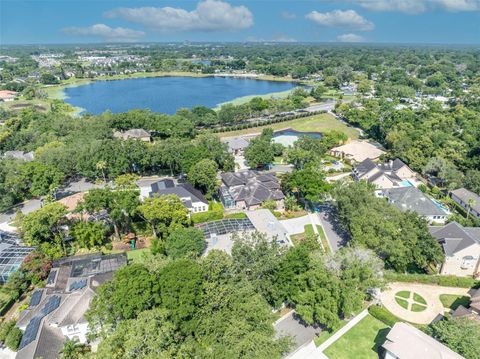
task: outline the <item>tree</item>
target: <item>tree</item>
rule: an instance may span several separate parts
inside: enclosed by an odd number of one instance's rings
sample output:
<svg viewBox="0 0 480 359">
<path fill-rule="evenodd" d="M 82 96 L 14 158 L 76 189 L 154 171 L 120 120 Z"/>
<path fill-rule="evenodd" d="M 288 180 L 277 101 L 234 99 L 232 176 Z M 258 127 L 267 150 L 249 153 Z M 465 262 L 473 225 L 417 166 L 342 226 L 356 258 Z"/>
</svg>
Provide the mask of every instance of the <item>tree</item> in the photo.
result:
<svg viewBox="0 0 480 359">
<path fill-rule="evenodd" d="M 28 255 L 21 264 L 20 269 L 25 275 L 26 279 L 30 282 L 35 285 L 46 279 L 49 273 L 52 266 L 52 261 L 48 258 L 43 253 L 38 250 L 35 250 Z"/>
<path fill-rule="evenodd" d="M 68 340 L 64 343 L 63 347 L 60 352 L 60 358 L 63 359 L 78 359 L 82 358 L 84 353 L 88 352 L 88 349 L 86 345 L 79 342 L 77 338 L 72 340 Z"/>
<path fill-rule="evenodd" d="M 331 186 L 326 182 L 324 172 L 313 166 L 309 166 L 301 170 L 297 170 L 285 175 L 282 180 L 282 189 L 286 192 L 295 194 L 309 201 L 316 202 L 320 201 L 326 193 L 330 190 Z"/>
<path fill-rule="evenodd" d="M 7 335 L 5 339 L 5 344 L 9 349 L 13 351 L 17 351 L 20 344 L 20 343 L 23 333 L 19 328 L 14 326 L 10 330 Z"/>
<path fill-rule="evenodd" d="M 468 359 L 476 359 L 480 358 L 480 324 L 478 321 L 466 318 L 454 318 L 437 321 L 427 327 L 427 333 L 453 350 Z"/>
<path fill-rule="evenodd" d="M 63 204 L 57 203 L 51 203 L 33 212 L 23 215 L 18 218 L 19 227 L 26 245 L 38 245 L 43 242 L 52 242 L 55 237 L 63 238 L 63 231 L 60 225 L 65 222 L 66 208 Z"/>
<path fill-rule="evenodd" d="M 217 173 L 218 167 L 216 163 L 212 160 L 208 159 L 204 159 L 199 162 L 193 165 L 190 170 L 188 174 L 188 179 L 192 184 L 194 186 L 199 189 L 206 194 L 209 199 L 215 193 L 219 186 L 217 179 Z"/>
<path fill-rule="evenodd" d="M 107 228 L 103 225 L 99 223 L 95 222 L 89 222 L 79 221 L 71 229 L 70 233 L 77 243 L 83 248 L 87 248 L 89 249 L 103 244 L 105 240 L 107 232 Z"/>
<path fill-rule="evenodd" d="M 167 239 L 166 244 L 166 254 L 173 259 L 182 258 L 196 258 L 200 256 L 205 248 L 205 241 L 203 232 L 195 228 L 179 228 L 172 232 Z"/>
<path fill-rule="evenodd" d="M 21 169 L 21 177 L 28 185 L 30 193 L 34 196 L 41 196 L 49 194 L 59 187 L 64 176 L 62 172 L 55 167 L 45 165 L 35 161 L 31 161 L 23 165 Z"/>
<path fill-rule="evenodd" d="M 99 328 L 100 331 L 109 331 L 114 329 L 123 320 L 136 318 L 139 313 L 145 310 L 151 309 L 154 305 L 160 302 L 158 290 L 158 281 L 157 277 L 141 264 L 132 264 L 116 271 L 113 276 L 113 280 L 106 282 L 99 287 L 94 297 L 86 314 L 87 319 L 92 328 Z"/>
<path fill-rule="evenodd" d="M 270 129 L 264 129 L 259 137 L 252 139 L 250 143 L 246 149 L 244 154 L 246 160 L 249 167 L 254 168 L 264 167 L 273 162 L 274 158 L 274 152 L 272 144 L 273 131 Z"/>
<path fill-rule="evenodd" d="M 188 225 L 189 221 L 188 214 L 188 210 L 176 195 L 163 195 L 153 198 L 147 198 L 138 208 L 143 217 L 149 222 L 152 228 L 154 236 L 159 235 L 163 237 L 167 234 L 172 232 L 176 229 L 178 229 Z"/>
</svg>

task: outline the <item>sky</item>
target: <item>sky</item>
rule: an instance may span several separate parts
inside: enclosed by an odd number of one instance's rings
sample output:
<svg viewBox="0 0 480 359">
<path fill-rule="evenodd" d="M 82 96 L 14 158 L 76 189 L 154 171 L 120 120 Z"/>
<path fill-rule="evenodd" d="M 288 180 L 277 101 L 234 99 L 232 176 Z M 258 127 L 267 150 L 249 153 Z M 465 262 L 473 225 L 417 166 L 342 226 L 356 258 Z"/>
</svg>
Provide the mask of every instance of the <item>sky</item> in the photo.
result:
<svg viewBox="0 0 480 359">
<path fill-rule="evenodd" d="M 215 41 L 256 42 L 272 41 L 281 42 L 346 42 L 450 44 L 480 44 L 480 0 L 256 0 L 177 0 L 173 1 L 163 0 L 150 1 L 134 0 L 57 0 L 53 1 L 35 0 L 0 0 L 0 44 L 47 44 L 113 42 L 167 42 L 190 41 L 211 42 Z"/>
</svg>

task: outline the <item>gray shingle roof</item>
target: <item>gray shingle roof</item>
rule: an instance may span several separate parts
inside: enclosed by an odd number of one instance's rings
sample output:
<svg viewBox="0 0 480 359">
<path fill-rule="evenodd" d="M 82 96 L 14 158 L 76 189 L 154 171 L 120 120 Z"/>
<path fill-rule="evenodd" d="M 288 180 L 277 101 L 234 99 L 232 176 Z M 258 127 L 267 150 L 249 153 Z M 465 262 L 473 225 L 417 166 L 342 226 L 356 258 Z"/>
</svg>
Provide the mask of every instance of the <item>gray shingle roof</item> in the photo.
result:
<svg viewBox="0 0 480 359">
<path fill-rule="evenodd" d="M 242 137 L 237 137 L 233 138 L 227 139 L 223 142 L 227 144 L 230 151 L 242 150 L 246 148 L 249 144 L 249 142 L 245 139 Z"/>
<path fill-rule="evenodd" d="M 460 189 L 453 190 L 451 193 L 462 200 L 464 203 L 468 204 L 469 199 L 474 201 L 472 208 L 473 209 L 478 213 L 480 213 L 480 196 L 475 193 L 464 188 L 458 188 Z"/>
<path fill-rule="evenodd" d="M 403 211 L 411 210 L 416 212 L 422 216 L 428 216 L 437 215 L 444 216 L 447 214 L 441 209 L 428 197 L 415 187 L 401 187 L 399 188 L 384 189 L 383 192 L 384 196 L 388 198 L 390 202 Z"/>
<path fill-rule="evenodd" d="M 452 256 L 456 253 L 472 245 L 476 244 L 480 244 L 480 235 L 475 236 L 471 235 L 476 233 L 476 231 L 469 231 L 469 227 L 465 228 L 456 222 L 451 222 L 446 225 L 439 227 L 429 227 L 429 230 L 432 235 L 441 242 L 444 249 L 445 254 L 448 256 Z"/>
</svg>

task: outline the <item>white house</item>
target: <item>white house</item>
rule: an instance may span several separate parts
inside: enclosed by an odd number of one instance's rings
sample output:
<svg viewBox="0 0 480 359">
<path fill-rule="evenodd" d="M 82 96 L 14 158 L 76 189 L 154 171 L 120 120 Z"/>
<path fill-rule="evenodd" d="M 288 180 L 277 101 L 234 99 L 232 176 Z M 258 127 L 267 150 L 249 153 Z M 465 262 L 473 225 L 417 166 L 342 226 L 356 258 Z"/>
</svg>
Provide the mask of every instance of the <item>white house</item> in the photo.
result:
<svg viewBox="0 0 480 359">
<path fill-rule="evenodd" d="M 452 222 L 444 226 L 429 228 L 430 233 L 439 241 L 443 248 L 445 255 L 445 260 L 442 266 L 440 273 L 445 275 L 466 276 L 478 276 L 480 268 L 480 227 L 464 227 L 456 222 Z"/>
<path fill-rule="evenodd" d="M 409 168 L 404 162 L 397 158 L 397 159 L 382 164 L 378 164 L 367 158 L 356 166 L 353 168 L 352 177 L 356 180 L 365 180 L 375 185 L 379 189 L 385 189 L 409 186 L 411 186 L 416 177 L 416 173 Z"/>
</svg>

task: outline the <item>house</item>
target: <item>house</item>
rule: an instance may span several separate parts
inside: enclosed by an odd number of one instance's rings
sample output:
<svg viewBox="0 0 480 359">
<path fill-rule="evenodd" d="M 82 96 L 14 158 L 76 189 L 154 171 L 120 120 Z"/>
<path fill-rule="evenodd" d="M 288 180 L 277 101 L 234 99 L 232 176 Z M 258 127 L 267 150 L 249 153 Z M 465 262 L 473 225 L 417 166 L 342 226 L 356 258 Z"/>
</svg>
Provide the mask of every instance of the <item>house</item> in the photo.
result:
<svg viewBox="0 0 480 359">
<path fill-rule="evenodd" d="M 142 141 L 149 142 L 151 141 L 150 133 L 147 131 L 143 129 L 131 129 L 124 132 L 116 131 L 115 131 L 113 135 L 116 138 L 125 140 L 132 139 L 137 139 Z"/>
<path fill-rule="evenodd" d="M 472 294 L 470 299 L 470 303 L 468 308 L 460 304 L 452 313 L 452 317 L 456 318 L 460 318 L 465 317 L 475 320 L 480 321 L 480 289 L 476 289 Z"/>
<path fill-rule="evenodd" d="M 445 255 L 445 261 L 442 266 L 440 273 L 445 275 L 466 276 L 476 276 L 480 269 L 480 227 L 464 227 L 456 222 L 451 222 L 446 225 L 439 227 L 429 227 L 430 233 L 439 241 L 443 248 Z"/>
<path fill-rule="evenodd" d="M 257 231 L 265 235 L 270 240 L 274 240 L 282 246 L 293 246 L 287 230 L 268 209 L 257 209 L 256 211 L 246 211 L 246 218 L 238 219 L 230 218 L 214 221 L 199 224 L 195 227 L 203 231 L 207 244 L 205 255 L 212 250 L 222 250 L 230 255 L 234 244 L 232 236 L 236 233 L 251 233 Z"/>
<path fill-rule="evenodd" d="M 275 174 L 250 170 L 222 173 L 221 178 L 222 182 L 219 193 L 220 198 L 225 208 L 229 209 L 252 210 L 259 208 L 266 201 L 274 201 L 277 205 L 277 210 L 284 211 L 284 195 L 280 189 L 280 185 Z"/>
<path fill-rule="evenodd" d="M 17 151 L 13 150 L 15 151 L 6 151 L 3 156 L 6 159 L 14 159 L 26 161 L 28 162 L 33 160 L 34 158 L 34 153 L 32 152 Z"/>
<path fill-rule="evenodd" d="M 167 178 L 163 179 L 142 179 L 136 182 L 140 189 L 140 195 L 141 199 L 163 195 L 173 194 L 178 196 L 191 213 L 199 213 L 208 211 L 209 206 L 208 202 L 201 192 L 194 188 L 191 184 L 187 183 L 176 184 L 172 179 Z"/>
<path fill-rule="evenodd" d="M 45 287 L 34 291 L 30 300 L 29 307 L 21 312 L 17 324 L 23 333 L 16 359 L 31 359 L 35 358 L 50 359 L 58 358 L 63 345 L 66 340 L 76 339 L 81 343 L 87 343 L 89 330 L 85 314 L 96 291 L 99 286 L 112 278 L 113 272 L 127 264 L 127 257 L 125 253 L 106 255 L 97 253 L 81 256 L 67 257 L 54 262 Z"/>
<path fill-rule="evenodd" d="M 32 247 L 26 247 L 21 245 L 21 239 L 15 235 L 0 230 L 0 284 L 5 284 L 11 274 L 17 270 L 23 262 L 27 255 L 35 249 Z"/>
<path fill-rule="evenodd" d="M 444 210 L 431 199 L 418 189 L 412 186 L 409 187 L 405 187 L 391 188 L 383 190 L 379 193 L 379 197 L 384 197 L 392 204 L 404 212 L 408 210 L 417 212 L 422 217 L 426 219 L 430 223 L 437 223 L 444 224 L 449 213 Z"/>
<path fill-rule="evenodd" d="M 455 190 L 451 191 L 451 196 L 452 200 L 462 207 L 471 215 L 477 218 L 480 218 L 480 196 L 477 194 L 464 188 L 460 188 Z"/>
<path fill-rule="evenodd" d="M 248 146 L 249 145 L 249 141 L 242 137 L 235 137 L 233 138 L 229 138 L 222 141 L 222 142 L 226 143 L 228 147 L 228 151 L 234 155 L 243 155 L 244 151 Z"/>
<path fill-rule="evenodd" d="M 373 184 L 380 189 L 385 189 L 398 187 L 411 186 L 416 176 L 415 172 L 410 169 L 404 162 L 397 158 L 386 163 L 380 164 L 375 163 L 370 159 L 366 159 L 353 168 L 352 177 L 356 180 L 365 180 Z"/>
<path fill-rule="evenodd" d="M 356 163 L 360 163 L 367 159 L 376 160 L 382 155 L 386 152 L 382 150 L 379 145 L 368 141 L 353 140 L 346 144 L 336 147 L 332 148 L 330 151 L 330 155 L 344 159 L 355 161 Z"/>
<path fill-rule="evenodd" d="M 0 102 L 7 102 L 12 101 L 18 96 L 18 92 L 14 91 L 6 90 L 0 90 Z"/>
<path fill-rule="evenodd" d="M 435 358 L 442 359 L 464 359 L 464 357 L 458 354 L 433 338 L 429 336 L 422 331 L 409 324 L 401 322 L 397 322 L 392 328 L 387 335 L 386 339 L 382 347 L 385 351 L 384 359 L 431 359 Z"/>
</svg>

